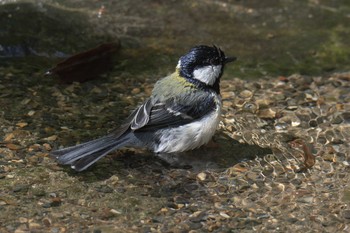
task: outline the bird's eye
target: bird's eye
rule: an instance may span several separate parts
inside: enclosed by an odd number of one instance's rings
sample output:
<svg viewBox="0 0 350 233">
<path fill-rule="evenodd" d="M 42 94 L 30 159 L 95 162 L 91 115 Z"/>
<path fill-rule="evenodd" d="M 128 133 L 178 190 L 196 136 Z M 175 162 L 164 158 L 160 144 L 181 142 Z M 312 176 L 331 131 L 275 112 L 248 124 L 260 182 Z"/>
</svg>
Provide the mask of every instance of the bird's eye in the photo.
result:
<svg viewBox="0 0 350 233">
<path fill-rule="evenodd" d="M 211 64 L 212 63 L 212 59 L 206 59 L 205 62 L 207 64 Z"/>
<path fill-rule="evenodd" d="M 212 59 L 208 59 L 208 63 L 212 65 L 216 65 L 219 64 L 219 59 L 217 58 L 210 58 Z"/>
</svg>

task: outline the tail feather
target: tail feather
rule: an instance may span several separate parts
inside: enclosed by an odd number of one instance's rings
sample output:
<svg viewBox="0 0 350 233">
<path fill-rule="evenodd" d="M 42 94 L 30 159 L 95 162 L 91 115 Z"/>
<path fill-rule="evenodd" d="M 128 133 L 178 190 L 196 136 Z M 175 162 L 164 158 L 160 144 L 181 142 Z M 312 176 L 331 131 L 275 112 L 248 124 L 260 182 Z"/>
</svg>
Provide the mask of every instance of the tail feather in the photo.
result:
<svg viewBox="0 0 350 233">
<path fill-rule="evenodd" d="M 117 147 L 115 146 L 108 147 L 104 149 L 91 154 L 88 156 L 82 158 L 73 162 L 72 161 L 71 167 L 77 171 L 82 171 L 86 169 L 100 159 L 106 155 L 110 152 L 116 150 L 119 145 Z"/>
<path fill-rule="evenodd" d="M 51 153 L 61 164 L 70 164 L 75 161 L 81 158 L 91 154 L 100 150 L 104 148 L 117 143 L 117 140 L 112 138 L 103 137 L 103 138 L 98 139 L 88 142 L 56 151 Z"/>
<path fill-rule="evenodd" d="M 51 156 L 55 157 L 61 165 L 62 164 L 66 165 L 70 164 L 74 170 L 80 171 L 84 170 L 90 166 L 98 160 L 112 151 L 124 146 L 128 143 L 128 139 L 127 134 L 120 138 L 116 138 L 115 135 L 111 134 L 104 137 L 74 146 L 51 152 Z"/>
</svg>

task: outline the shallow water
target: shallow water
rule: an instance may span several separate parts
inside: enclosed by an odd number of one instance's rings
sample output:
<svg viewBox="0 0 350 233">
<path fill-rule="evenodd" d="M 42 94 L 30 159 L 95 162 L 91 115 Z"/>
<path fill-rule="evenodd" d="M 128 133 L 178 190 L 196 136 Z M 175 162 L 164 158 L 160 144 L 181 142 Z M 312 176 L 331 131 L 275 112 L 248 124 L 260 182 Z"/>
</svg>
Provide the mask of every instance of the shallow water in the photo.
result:
<svg viewBox="0 0 350 233">
<path fill-rule="evenodd" d="M 350 61 L 349 26 L 350 20 L 350 3 L 346 1 L 325 0 L 321 1 L 259 1 L 255 0 L 245 1 L 169 1 L 165 2 L 153 1 L 103 1 L 85 0 L 65 1 L 44 0 L 40 1 L 15 1 L 13 5 L 5 3 L 14 1 L 2 1 L 0 25 L 5 25 L 0 36 L 0 45 L 4 47 L 13 47 L 18 56 L 32 54 L 54 57 L 60 57 L 94 47 L 101 43 L 119 38 L 122 42 L 124 48 L 117 71 L 129 72 L 135 75 L 148 75 L 168 72 L 173 69 L 179 56 L 195 44 L 215 44 L 221 46 L 227 54 L 233 55 L 239 58 L 235 66 L 229 67 L 226 73 L 243 78 L 282 75 L 286 76 L 295 73 L 318 75 L 333 71 L 349 70 Z M 43 60 L 43 64 L 34 64 L 42 69 L 50 65 Z"/>
</svg>

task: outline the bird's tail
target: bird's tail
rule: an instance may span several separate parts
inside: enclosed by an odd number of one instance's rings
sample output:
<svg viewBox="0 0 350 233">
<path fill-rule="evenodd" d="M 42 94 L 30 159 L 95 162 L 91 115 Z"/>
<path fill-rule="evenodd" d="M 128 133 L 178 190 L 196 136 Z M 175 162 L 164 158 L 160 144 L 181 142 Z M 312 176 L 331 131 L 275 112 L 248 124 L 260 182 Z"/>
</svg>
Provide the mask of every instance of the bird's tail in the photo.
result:
<svg viewBox="0 0 350 233">
<path fill-rule="evenodd" d="M 87 142 L 74 146 L 51 152 L 51 156 L 56 158 L 59 163 L 65 165 L 71 165 L 72 168 L 78 171 L 82 171 L 86 169 L 94 163 L 110 152 L 126 145 L 129 141 L 129 136 L 125 135 L 119 138 L 112 134 Z"/>
</svg>

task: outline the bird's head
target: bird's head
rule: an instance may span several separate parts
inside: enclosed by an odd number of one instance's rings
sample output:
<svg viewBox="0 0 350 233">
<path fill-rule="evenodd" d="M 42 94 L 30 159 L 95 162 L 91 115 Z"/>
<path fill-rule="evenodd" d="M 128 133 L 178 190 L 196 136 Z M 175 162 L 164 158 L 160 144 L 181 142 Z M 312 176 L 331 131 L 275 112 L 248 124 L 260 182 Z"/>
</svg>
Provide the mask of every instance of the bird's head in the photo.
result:
<svg viewBox="0 0 350 233">
<path fill-rule="evenodd" d="M 181 76 L 190 80 L 196 81 L 207 86 L 217 89 L 219 84 L 220 78 L 222 76 L 225 64 L 237 59 L 234 57 L 226 57 L 224 53 L 219 47 L 213 46 L 201 45 L 194 47 L 185 55 L 180 58 L 177 67 Z"/>
</svg>

